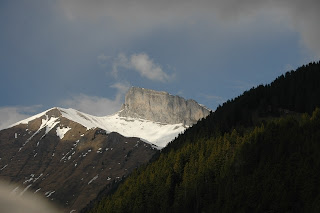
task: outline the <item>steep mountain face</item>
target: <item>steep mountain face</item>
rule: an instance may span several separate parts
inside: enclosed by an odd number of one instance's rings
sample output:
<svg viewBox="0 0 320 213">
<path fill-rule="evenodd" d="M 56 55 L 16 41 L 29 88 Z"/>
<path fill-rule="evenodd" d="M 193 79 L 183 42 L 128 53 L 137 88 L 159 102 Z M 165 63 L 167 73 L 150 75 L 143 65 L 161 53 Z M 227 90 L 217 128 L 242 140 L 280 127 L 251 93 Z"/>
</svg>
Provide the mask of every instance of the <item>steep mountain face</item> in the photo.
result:
<svg viewBox="0 0 320 213">
<path fill-rule="evenodd" d="M 209 115 L 210 111 L 193 100 L 186 100 L 182 97 L 170 95 L 169 93 L 165 92 L 151 90 L 142 88 L 132 87 L 128 92 L 125 98 L 125 104 L 123 105 L 123 109 L 119 114 L 120 116 L 140 118 L 159 122 L 167 124 L 173 124 L 182 123 L 189 126 L 194 124 L 200 119 Z"/>
<path fill-rule="evenodd" d="M 135 168 L 149 160 L 156 151 L 153 145 L 143 142 L 140 138 L 130 137 L 125 137 L 115 132 L 109 133 L 102 129 L 98 128 L 94 128 L 88 129 L 84 126 L 65 117 L 63 109 L 54 108 L 47 111 L 39 117 L 25 121 L 20 124 L 5 130 L 0 131 L 0 176 L 2 179 L 20 184 L 19 188 L 24 191 L 28 190 L 43 195 L 63 208 L 67 212 L 73 210 L 80 210 L 91 200 L 97 196 L 98 192 L 107 187 L 111 188 L 112 184 L 120 180 Z"/>
<path fill-rule="evenodd" d="M 196 122 L 195 118 L 201 118 L 207 114 L 207 110 L 199 105 L 194 101 L 186 101 L 182 98 L 164 93 L 138 88 L 131 88 L 127 95 L 125 106 L 121 111 L 109 116 L 99 117 L 80 112 L 73 109 L 53 108 L 17 123 L 6 129 L 0 131 L 0 178 L 10 182 L 20 184 L 12 191 L 21 191 L 20 194 L 30 191 L 43 196 L 59 206 L 66 212 L 77 212 L 86 206 L 91 200 L 95 199 L 100 191 L 108 192 L 113 189 L 117 182 L 127 175 L 134 169 L 148 162 L 155 153 L 188 127 L 184 124 L 191 125 Z M 139 98 L 139 92 L 134 91 L 144 91 L 144 98 Z M 140 109 L 145 109 L 146 113 L 142 114 Z M 168 119 L 172 113 L 172 119 Z"/>
</svg>

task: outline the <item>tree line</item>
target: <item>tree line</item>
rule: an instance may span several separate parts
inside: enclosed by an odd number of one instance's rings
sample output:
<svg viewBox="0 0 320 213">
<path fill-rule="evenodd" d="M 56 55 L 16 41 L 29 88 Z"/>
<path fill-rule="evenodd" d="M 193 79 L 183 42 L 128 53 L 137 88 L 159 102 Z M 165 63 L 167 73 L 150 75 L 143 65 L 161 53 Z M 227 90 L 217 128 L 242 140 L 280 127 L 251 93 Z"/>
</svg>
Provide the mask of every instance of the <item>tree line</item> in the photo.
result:
<svg viewBox="0 0 320 213">
<path fill-rule="evenodd" d="M 113 194 L 105 197 L 92 208 L 89 212 L 320 212 L 320 157 L 320 108 L 320 87 L 316 85 L 320 79 L 320 62 L 304 66 L 279 77 L 270 84 L 253 88 L 234 99 L 226 102 L 215 111 L 179 136 L 164 149 L 156 155 L 151 163 L 135 170 L 118 188 Z"/>
</svg>

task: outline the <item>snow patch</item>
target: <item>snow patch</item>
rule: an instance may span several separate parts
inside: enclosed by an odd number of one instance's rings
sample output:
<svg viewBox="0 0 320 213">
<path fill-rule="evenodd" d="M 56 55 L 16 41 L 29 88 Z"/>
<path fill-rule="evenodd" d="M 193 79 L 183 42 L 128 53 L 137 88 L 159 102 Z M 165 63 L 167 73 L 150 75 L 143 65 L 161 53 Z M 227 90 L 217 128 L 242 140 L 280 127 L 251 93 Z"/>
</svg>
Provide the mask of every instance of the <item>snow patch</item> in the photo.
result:
<svg viewBox="0 0 320 213">
<path fill-rule="evenodd" d="M 98 178 L 98 173 L 96 176 L 91 179 L 88 183 L 88 185 L 92 183 L 92 182 Z"/>
<path fill-rule="evenodd" d="M 42 189 L 40 188 L 39 188 L 33 193 L 36 193 Z"/>
<path fill-rule="evenodd" d="M 180 133 L 184 131 L 187 127 L 181 123 L 177 124 L 165 124 L 161 123 L 138 118 L 124 117 L 119 116 L 119 113 L 108 116 L 99 117 L 80 112 L 76 110 L 72 109 L 66 109 L 58 108 L 64 117 L 80 124 L 87 128 L 87 130 L 95 128 L 100 128 L 107 131 L 107 133 L 113 132 L 117 132 L 122 135 L 126 137 L 136 137 L 141 138 L 157 146 L 154 146 L 159 149 L 164 147 Z"/>
<path fill-rule="evenodd" d="M 25 184 L 32 181 L 34 178 L 34 174 L 31 174 L 29 179 L 26 180 L 22 183 Z"/>
<path fill-rule="evenodd" d="M 57 136 L 61 139 L 63 139 L 65 134 L 72 128 L 68 127 L 61 127 L 63 128 L 59 127 L 56 129 Z"/>
<path fill-rule="evenodd" d="M 42 123 L 41 127 L 42 125 L 46 126 L 46 129 L 45 134 L 49 133 L 55 126 L 56 125 L 60 122 L 55 120 L 57 120 L 60 118 L 50 117 L 50 119 L 48 119 L 48 115 L 46 115 L 46 119 L 42 119 Z"/>
<path fill-rule="evenodd" d="M 65 163 L 67 161 L 65 160 L 67 156 L 69 157 L 67 159 L 70 160 L 72 155 L 76 154 L 75 153 L 74 148 L 76 148 L 78 143 L 79 143 L 79 140 L 77 140 L 73 145 L 73 147 L 65 154 L 67 155 L 61 154 L 64 156 L 60 159 L 60 163 L 63 159 Z M 70 154 L 71 152 L 71 155 L 69 156 L 68 155 Z"/>
<path fill-rule="evenodd" d="M 33 183 L 35 183 L 43 174 L 42 172 L 38 177 L 34 179 Z"/>
<path fill-rule="evenodd" d="M 31 121 L 38 118 L 42 117 L 44 115 L 49 111 L 53 109 L 54 109 L 56 108 L 53 108 L 49 109 L 43 112 L 30 117 L 26 119 L 20 121 L 11 125 L 10 127 L 9 125 L 9 128 L 20 124 L 27 124 Z M 26 132 L 28 130 L 27 128 Z"/>
<path fill-rule="evenodd" d="M 4 165 L 0 170 L 1 170 L 5 169 L 8 165 L 8 164 Z"/>
<path fill-rule="evenodd" d="M 32 135 L 28 138 L 22 146 L 23 147 L 20 147 L 18 152 L 20 152 L 25 145 L 37 134 L 44 128 L 46 127 L 46 129 L 45 134 L 41 137 L 40 141 L 48 132 L 50 132 L 52 128 L 55 128 L 53 127 L 59 123 L 60 122 L 56 122 L 56 121 L 58 118 L 51 117 L 49 120 L 48 115 L 46 115 L 46 119 L 42 119 L 42 123 L 37 131 Z"/>
<path fill-rule="evenodd" d="M 55 191 L 53 190 L 51 191 L 49 191 L 45 193 L 45 195 L 47 198 L 51 196 L 51 195 L 55 193 Z"/>
</svg>

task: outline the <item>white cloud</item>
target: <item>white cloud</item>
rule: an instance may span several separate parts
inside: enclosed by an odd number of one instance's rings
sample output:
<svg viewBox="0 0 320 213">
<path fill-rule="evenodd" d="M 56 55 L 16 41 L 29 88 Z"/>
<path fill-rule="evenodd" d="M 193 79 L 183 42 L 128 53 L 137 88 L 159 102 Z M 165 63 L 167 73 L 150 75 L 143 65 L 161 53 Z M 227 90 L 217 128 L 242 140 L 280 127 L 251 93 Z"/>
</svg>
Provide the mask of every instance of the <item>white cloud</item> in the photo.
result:
<svg viewBox="0 0 320 213">
<path fill-rule="evenodd" d="M 138 72 L 141 76 L 149 79 L 155 81 L 166 82 L 173 79 L 175 75 L 169 75 L 165 72 L 163 71 L 162 67 L 158 64 L 155 63 L 146 53 L 132 54 L 129 58 L 124 54 L 120 53 L 118 56 L 114 61 L 113 66 L 113 70 L 112 72 L 115 77 L 118 75 L 119 69 L 119 68 L 123 68 L 132 70 Z"/>
<path fill-rule="evenodd" d="M 130 84 L 126 82 L 122 83 L 115 83 L 109 87 L 113 88 L 117 90 L 116 95 L 114 99 L 110 99 L 102 97 L 94 96 L 90 96 L 83 94 L 77 95 L 68 100 L 61 101 L 60 105 L 63 107 L 70 107 L 86 113 L 98 116 L 104 116 L 112 114 L 120 110 L 121 106 L 123 103 L 124 97 L 130 86 Z M 6 128 L 15 123 L 19 121 L 27 118 L 37 113 L 38 113 L 40 107 L 43 107 L 40 105 L 35 105 L 33 106 L 16 106 L 0 107 L 0 130 Z"/>
<path fill-rule="evenodd" d="M 165 82 L 169 80 L 170 80 L 171 77 L 165 73 L 162 69 L 160 65 L 154 63 L 152 59 L 150 59 L 148 55 L 144 53 L 139 53 L 141 54 L 133 54 L 130 61 L 133 67 L 136 71 L 140 73 L 140 75 L 149 79 L 154 80 Z"/>
<path fill-rule="evenodd" d="M 30 107 L 22 106 L 16 106 L 0 107 L 0 130 L 3 129 L 4 129 L 15 123 L 19 121 L 27 118 L 33 115 L 41 106 L 39 105 L 35 105 L 33 106 L 28 106 Z"/>
<path fill-rule="evenodd" d="M 69 100 L 65 100 L 61 102 L 62 106 L 64 107 L 68 107 L 76 109 L 82 112 L 84 112 L 92 115 L 101 116 L 109 115 L 116 112 L 116 111 L 120 109 L 121 105 L 121 104 L 117 99 L 113 100 L 107 98 L 94 96 L 89 96 L 84 94 L 80 94 L 73 97 Z"/>
<path fill-rule="evenodd" d="M 112 73 L 114 77 L 117 77 L 118 75 L 119 70 L 117 69 L 120 67 L 128 69 L 131 67 L 130 63 L 126 55 L 122 53 L 121 53 L 114 59 L 113 64 L 113 66 Z"/>
<path fill-rule="evenodd" d="M 61 104 L 64 107 L 70 107 L 89 114 L 99 116 L 103 116 L 110 115 L 120 110 L 121 106 L 123 103 L 123 99 L 125 94 L 129 88 L 129 84 L 127 83 L 117 83 L 109 87 L 117 89 L 116 97 L 114 99 L 110 99 L 102 97 L 94 96 L 90 96 L 83 94 L 77 95 L 73 97 L 72 98 L 72 99 L 62 101 Z"/>
<path fill-rule="evenodd" d="M 320 57 L 320 43 L 317 41 L 320 36 L 320 28 L 318 27 L 318 23 L 320 19 L 320 1 L 316 0 L 271 0 L 267 1 L 263 0 L 245 0 L 241 1 L 235 0 L 216 0 L 216 5 L 219 5 L 219 9 L 217 11 L 222 18 L 237 20 L 237 19 L 250 15 L 257 16 L 263 14 L 270 19 L 275 18 L 279 20 L 278 24 L 283 24 L 282 21 L 286 21 L 283 26 L 287 27 L 289 26 L 295 31 L 299 33 L 301 38 L 301 43 L 310 50 L 317 56 L 315 57 Z"/>
<path fill-rule="evenodd" d="M 116 99 L 120 99 L 129 89 L 130 88 L 130 84 L 127 82 L 122 83 L 118 82 L 119 83 L 116 83 L 110 86 L 112 88 L 114 88 L 118 90 L 117 93 Z"/>
</svg>

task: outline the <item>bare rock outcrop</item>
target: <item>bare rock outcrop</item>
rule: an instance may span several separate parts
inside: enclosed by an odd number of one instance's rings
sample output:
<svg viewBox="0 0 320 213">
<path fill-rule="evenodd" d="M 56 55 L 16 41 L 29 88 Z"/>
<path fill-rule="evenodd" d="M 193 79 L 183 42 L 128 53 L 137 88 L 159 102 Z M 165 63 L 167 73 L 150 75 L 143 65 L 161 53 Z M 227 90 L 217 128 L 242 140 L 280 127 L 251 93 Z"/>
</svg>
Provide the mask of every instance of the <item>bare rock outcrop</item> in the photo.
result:
<svg viewBox="0 0 320 213">
<path fill-rule="evenodd" d="M 135 87 L 132 87 L 127 93 L 125 98 L 125 102 L 119 116 L 140 118 L 168 124 L 172 124 L 183 123 L 189 126 L 194 124 L 200 119 L 209 115 L 210 111 L 206 108 L 200 105 L 194 100 L 186 100 L 179 96 L 175 96 L 165 92 Z"/>
</svg>

